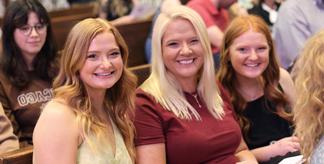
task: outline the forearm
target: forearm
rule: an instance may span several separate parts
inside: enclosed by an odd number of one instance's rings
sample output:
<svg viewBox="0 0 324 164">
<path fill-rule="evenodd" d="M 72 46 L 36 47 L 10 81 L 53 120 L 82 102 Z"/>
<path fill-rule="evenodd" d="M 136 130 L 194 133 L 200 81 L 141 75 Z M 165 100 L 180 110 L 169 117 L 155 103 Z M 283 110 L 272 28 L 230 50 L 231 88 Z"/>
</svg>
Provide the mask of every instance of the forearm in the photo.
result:
<svg viewBox="0 0 324 164">
<path fill-rule="evenodd" d="M 251 151 L 256 158 L 258 162 L 259 161 L 261 162 L 270 160 L 271 157 L 275 156 L 274 152 L 272 150 L 270 145 L 266 146 L 258 148 L 251 150 Z"/>
<path fill-rule="evenodd" d="M 250 163 L 248 164 L 258 163 L 256 159 L 252 153 L 248 150 L 247 149 L 236 153 L 235 155 L 238 159 L 240 162 L 238 163 Z"/>
</svg>

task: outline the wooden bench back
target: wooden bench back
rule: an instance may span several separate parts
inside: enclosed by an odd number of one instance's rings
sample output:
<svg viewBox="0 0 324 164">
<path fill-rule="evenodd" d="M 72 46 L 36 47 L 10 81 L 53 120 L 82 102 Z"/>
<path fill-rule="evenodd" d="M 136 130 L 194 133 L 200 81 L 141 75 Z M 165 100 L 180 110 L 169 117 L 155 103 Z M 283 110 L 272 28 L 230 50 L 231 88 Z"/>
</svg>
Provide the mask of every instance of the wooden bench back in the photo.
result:
<svg viewBox="0 0 324 164">
<path fill-rule="evenodd" d="M 143 21 L 125 25 L 119 26 L 117 26 L 117 28 L 125 40 L 129 48 L 129 51 L 128 66 L 131 67 L 145 64 L 147 63 L 145 55 L 145 43 L 151 27 L 152 22 L 153 21 L 149 20 L 147 21 Z"/>
<path fill-rule="evenodd" d="M 13 151 L 2 154 L 0 154 L 0 164 L 32 164 L 33 148 L 34 147 L 30 146 L 28 147 L 22 148 L 18 150 Z"/>
<path fill-rule="evenodd" d="M 138 86 L 140 86 L 149 76 L 151 72 L 151 64 L 146 64 L 137 66 L 133 67 L 130 67 L 129 70 L 133 72 L 137 77 L 138 78 L 137 85 Z"/>
<path fill-rule="evenodd" d="M 58 17 L 62 17 L 76 15 L 82 15 L 91 13 L 91 15 L 97 16 L 98 14 L 98 7 L 99 7 L 97 3 L 81 3 L 83 4 L 73 5 L 69 8 L 65 9 L 51 11 L 50 10 L 49 15 L 52 19 Z"/>
</svg>

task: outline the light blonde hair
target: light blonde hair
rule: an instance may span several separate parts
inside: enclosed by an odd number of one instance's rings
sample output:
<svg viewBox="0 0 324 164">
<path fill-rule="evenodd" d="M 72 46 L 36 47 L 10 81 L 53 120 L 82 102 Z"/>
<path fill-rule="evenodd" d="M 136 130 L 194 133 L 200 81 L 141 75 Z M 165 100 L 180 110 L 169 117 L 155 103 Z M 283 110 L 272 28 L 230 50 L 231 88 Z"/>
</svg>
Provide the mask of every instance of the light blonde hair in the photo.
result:
<svg viewBox="0 0 324 164">
<path fill-rule="evenodd" d="M 126 69 L 128 53 L 128 49 L 126 44 L 121 35 L 114 26 L 102 19 L 99 18 L 95 19 L 89 18 L 80 22 L 74 26 L 69 34 L 61 57 L 59 74 L 54 81 L 53 85 L 55 98 L 62 99 L 72 108 L 76 115 L 77 120 L 81 126 L 85 140 L 93 148 L 99 147 L 95 145 L 88 138 L 91 134 L 100 139 L 104 136 L 105 127 L 103 122 L 99 119 L 99 115 L 94 110 L 91 103 L 91 100 L 79 75 L 79 71 L 83 67 L 91 41 L 99 34 L 106 32 L 112 33 L 120 49 L 124 65 L 121 78 L 110 88 L 106 92 L 104 104 L 111 119 L 117 126 L 121 133 L 130 156 L 134 159 L 135 155 L 133 140 L 134 136 L 133 125 L 129 115 L 133 112 L 134 106 L 134 100 L 136 84 L 136 77 Z"/>
<path fill-rule="evenodd" d="M 295 124 L 296 124 L 295 133 L 301 140 L 301 152 L 306 160 L 306 163 L 311 163 L 309 158 L 312 154 L 314 149 L 318 143 L 320 139 L 324 134 L 324 85 L 323 81 L 324 77 L 324 30 L 323 30 L 308 40 L 302 52 L 300 57 L 296 63 L 292 73 L 295 77 L 295 82 L 298 93 L 297 101 L 293 111 Z"/>
<path fill-rule="evenodd" d="M 198 81 L 198 86 L 197 91 L 199 95 L 205 102 L 210 113 L 216 118 L 220 118 L 224 115 L 223 106 L 223 102 L 218 89 L 216 85 L 216 81 L 212 54 L 205 25 L 200 16 L 193 10 L 184 6 L 176 6 L 169 9 L 159 15 L 154 26 L 152 38 L 152 70 L 149 77 L 140 87 L 146 92 L 152 95 L 156 100 L 159 103 L 167 110 L 171 111 L 178 117 L 184 119 L 192 119 L 192 114 L 197 120 L 201 119 L 198 113 L 187 101 L 179 84 L 173 76 L 169 73 L 167 71 L 162 58 L 162 39 L 167 27 L 168 27 L 169 23 L 177 19 L 187 19 L 193 26 L 198 35 L 200 41 L 205 54 L 203 54 L 204 64 L 200 71 L 200 75 Z"/>
</svg>

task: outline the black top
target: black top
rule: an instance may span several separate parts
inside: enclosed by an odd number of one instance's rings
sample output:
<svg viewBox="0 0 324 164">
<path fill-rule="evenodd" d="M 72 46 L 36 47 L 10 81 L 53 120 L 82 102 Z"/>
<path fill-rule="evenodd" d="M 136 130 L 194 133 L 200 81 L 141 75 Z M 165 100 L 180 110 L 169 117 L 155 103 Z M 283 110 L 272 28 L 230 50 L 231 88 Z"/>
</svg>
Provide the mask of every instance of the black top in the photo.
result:
<svg viewBox="0 0 324 164">
<path fill-rule="evenodd" d="M 292 136 L 292 131 L 289 122 L 279 116 L 274 112 L 275 108 L 275 104 L 266 99 L 263 95 L 261 97 L 253 101 L 247 103 L 247 106 L 243 113 L 245 117 L 249 119 L 251 125 L 248 134 L 247 138 L 245 140 L 249 148 L 252 149 L 269 145 L 271 141 L 275 141 L 285 137 Z"/>
</svg>

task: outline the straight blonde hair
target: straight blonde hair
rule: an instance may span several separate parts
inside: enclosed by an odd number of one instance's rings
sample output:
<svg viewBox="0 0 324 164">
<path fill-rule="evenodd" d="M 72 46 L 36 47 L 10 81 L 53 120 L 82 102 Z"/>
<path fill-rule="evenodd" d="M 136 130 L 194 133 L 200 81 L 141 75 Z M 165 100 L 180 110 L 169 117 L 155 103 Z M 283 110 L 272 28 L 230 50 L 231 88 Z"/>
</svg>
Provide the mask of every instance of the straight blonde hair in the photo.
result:
<svg viewBox="0 0 324 164">
<path fill-rule="evenodd" d="M 179 84 L 173 76 L 166 70 L 162 56 L 162 48 L 161 44 L 163 36 L 169 23 L 177 19 L 187 19 L 193 26 L 197 33 L 205 54 L 203 54 L 204 64 L 200 72 L 197 91 L 199 95 L 204 101 L 210 113 L 216 118 L 221 119 L 224 114 L 223 107 L 223 102 L 219 90 L 216 85 L 215 71 L 211 49 L 205 25 L 201 17 L 196 12 L 189 8 L 184 6 L 176 6 L 161 13 L 158 17 L 153 28 L 152 43 L 152 70 L 149 78 L 139 87 L 153 96 L 156 100 L 159 103 L 167 110 L 171 111 L 178 117 L 184 119 L 192 119 L 192 114 L 196 120 L 201 120 L 200 116 L 196 110 L 188 103 Z"/>
</svg>

